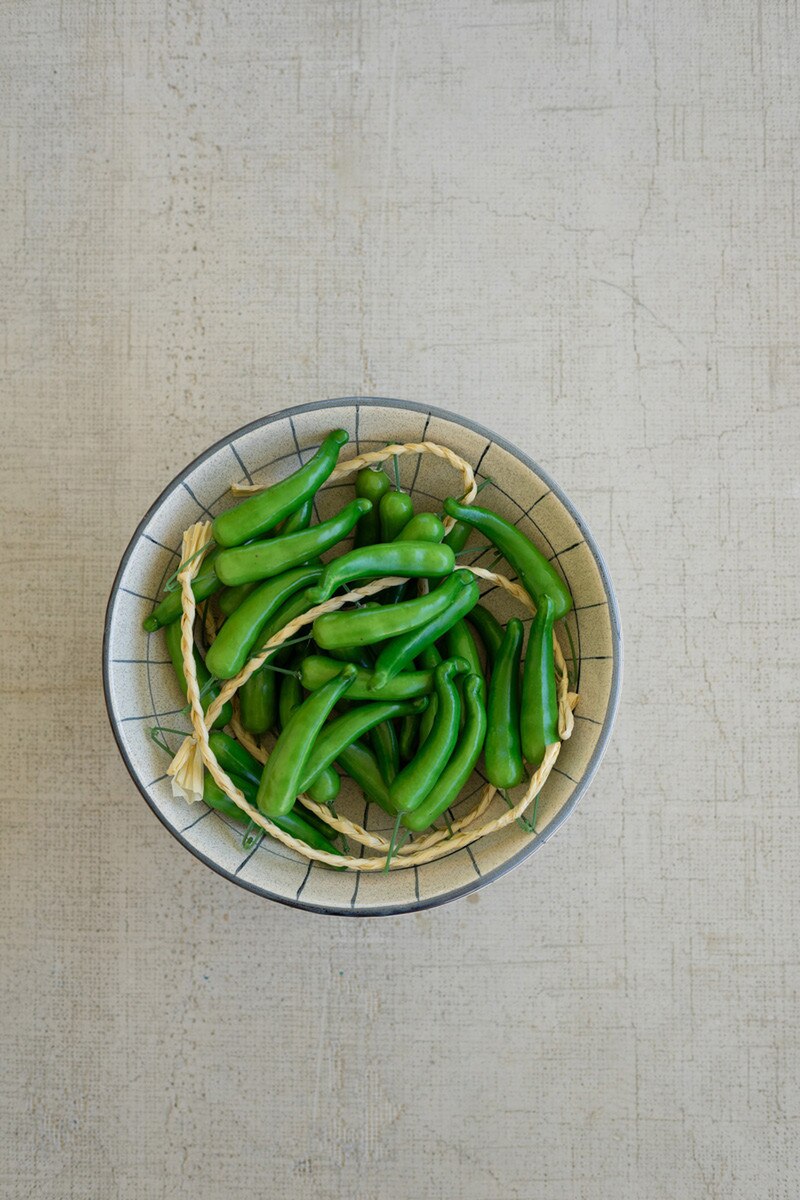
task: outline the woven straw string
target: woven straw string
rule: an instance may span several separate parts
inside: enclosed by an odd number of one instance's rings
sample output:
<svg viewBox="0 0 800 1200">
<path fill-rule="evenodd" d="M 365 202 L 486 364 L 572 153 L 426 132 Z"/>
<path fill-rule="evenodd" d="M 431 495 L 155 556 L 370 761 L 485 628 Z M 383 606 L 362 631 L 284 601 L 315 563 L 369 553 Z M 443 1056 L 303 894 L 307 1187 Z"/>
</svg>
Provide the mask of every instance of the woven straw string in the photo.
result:
<svg viewBox="0 0 800 1200">
<path fill-rule="evenodd" d="M 182 594 L 181 641 L 193 733 L 187 737 L 168 768 L 175 792 L 191 799 L 201 799 L 204 766 L 216 782 L 253 823 L 302 856 L 328 865 L 370 872 L 401 869 L 436 860 L 505 827 L 523 815 L 544 784 L 559 754 L 561 742 L 550 745 L 519 802 L 496 818 L 476 828 L 475 822 L 488 810 L 497 790 L 487 783 L 475 808 L 447 829 L 438 829 L 404 844 L 388 863 L 389 841 L 302 795 L 298 799 L 331 827 L 356 842 L 378 852 L 378 857 L 361 858 L 350 855 L 335 855 L 311 847 L 277 828 L 266 816 L 252 806 L 221 767 L 209 746 L 208 733 L 223 705 L 264 662 L 272 651 L 320 616 L 404 582 L 402 577 L 388 577 L 371 583 L 308 610 L 274 635 L 234 678 L 227 681 L 203 715 L 193 655 L 193 632 L 196 610 L 191 584 L 204 556 L 197 552 L 210 542 L 210 523 L 197 523 L 184 533 L 182 559 L 187 564 L 178 575 Z M 341 478 L 365 467 L 405 453 L 431 453 L 445 460 L 461 473 L 465 488 L 464 501 L 470 503 L 477 493 L 472 467 L 452 451 L 433 442 L 394 444 L 338 464 L 330 478 Z M 578 696 L 568 692 L 566 664 L 558 640 L 554 636 L 554 652 L 559 698 L 559 735 L 563 741 L 571 735 L 573 725 L 572 711 Z M 526 591 L 505 577 L 478 567 L 457 567 L 500 586 L 531 611 L 536 611 Z M 232 726 L 238 738 L 259 761 L 265 762 L 269 754 L 249 737 L 235 714 Z M 239 495 L 263 489 L 254 487 L 234 489 Z"/>
</svg>

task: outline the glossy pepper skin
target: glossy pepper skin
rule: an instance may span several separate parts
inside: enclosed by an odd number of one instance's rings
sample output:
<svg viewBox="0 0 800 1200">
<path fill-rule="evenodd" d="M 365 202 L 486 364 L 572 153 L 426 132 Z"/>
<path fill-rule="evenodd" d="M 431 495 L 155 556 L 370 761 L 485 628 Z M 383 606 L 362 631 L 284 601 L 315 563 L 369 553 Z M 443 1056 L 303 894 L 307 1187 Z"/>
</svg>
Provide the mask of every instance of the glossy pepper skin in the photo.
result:
<svg viewBox="0 0 800 1200">
<path fill-rule="evenodd" d="M 471 533 L 471 527 L 460 521 L 456 521 L 452 528 L 445 536 L 444 540 L 447 545 L 456 553 L 464 549 Z"/>
<path fill-rule="evenodd" d="M 542 595 L 530 630 L 523 671 L 522 688 L 521 739 L 523 755 L 533 768 L 540 764 L 547 746 L 558 741 L 558 704 L 553 651 L 553 629 L 555 606 L 550 596 Z"/>
<path fill-rule="evenodd" d="M 218 575 L 226 585 L 232 586 L 258 579 L 266 579 L 308 562 L 330 549 L 349 534 L 362 516 L 369 511 L 370 503 L 367 499 L 358 499 L 349 503 L 335 516 L 326 521 L 299 532 L 278 536 L 269 540 L 223 550 L 215 562 Z"/>
<path fill-rule="evenodd" d="M 456 596 L 465 588 L 462 578 L 464 572 L 457 572 L 447 578 L 440 588 L 427 595 L 386 607 L 326 613 L 316 618 L 313 624 L 313 637 L 322 649 L 343 645 L 370 645 L 420 629 L 426 629 L 439 618 L 448 614 Z"/>
<path fill-rule="evenodd" d="M 389 491 L 381 498 L 379 506 L 379 517 L 381 542 L 391 542 L 395 540 L 414 516 L 413 502 L 410 496 L 405 493 L 397 491 Z"/>
<path fill-rule="evenodd" d="M 430 602 L 424 622 L 407 632 L 390 640 L 381 650 L 375 665 L 372 685 L 377 689 L 383 687 L 397 674 L 402 671 L 428 646 L 446 633 L 448 629 L 471 610 L 479 599 L 479 588 L 475 577 L 469 572 L 458 570 L 445 580 L 438 589 L 419 599 Z"/>
<path fill-rule="evenodd" d="M 463 685 L 465 718 L 463 729 L 456 748 L 434 786 L 416 809 L 403 815 L 401 824 L 413 831 L 423 831 L 454 803 L 462 789 L 468 781 L 480 756 L 487 730 L 487 714 L 485 704 L 485 685 L 482 677 L 470 673 L 466 678 Z"/>
<path fill-rule="evenodd" d="M 358 740 L 352 743 L 341 751 L 337 760 L 339 764 L 352 780 L 361 788 L 368 800 L 376 803 L 388 814 L 395 815 L 386 784 L 380 774 L 375 758 L 363 743 Z"/>
<path fill-rule="evenodd" d="M 494 512 L 474 505 L 466 506 L 451 498 L 445 501 L 444 507 L 447 514 L 483 533 L 498 549 L 515 571 L 524 587 L 538 606 L 541 596 L 550 595 L 553 605 L 554 621 L 563 618 L 572 606 L 572 598 L 566 585 L 552 565 L 519 529 Z"/>
<path fill-rule="evenodd" d="M 321 603 L 330 598 L 339 587 L 361 579 L 373 579 L 397 575 L 411 578 L 442 577 L 451 574 L 455 565 L 455 559 L 451 550 L 447 547 L 424 541 L 398 541 L 391 543 L 382 543 L 353 550 L 335 559 L 326 566 L 318 583 L 310 592 L 314 604 Z"/>
<path fill-rule="evenodd" d="M 275 527 L 281 521 L 289 516 L 311 498 L 330 475 L 336 465 L 341 448 L 350 439 L 346 431 L 339 429 L 331 432 L 311 459 L 289 477 L 244 500 L 215 519 L 212 526 L 212 533 L 217 545 L 224 547 L 237 547 L 249 539 L 258 537 Z"/>
<path fill-rule="evenodd" d="M 418 541 L 436 543 L 442 543 L 445 539 L 445 532 L 443 524 L 439 517 L 432 513 L 425 512 L 414 515 L 396 537 L 395 542 L 410 541 Z"/>
<path fill-rule="evenodd" d="M 314 498 L 312 494 L 303 504 L 286 518 L 278 527 L 278 532 L 281 536 L 307 529 L 310 526 L 314 510 Z"/>
<path fill-rule="evenodd" d="M 278 676 L 267 665 L 256 670 L 239 689 L 239 715 L 243 728 L 254 736 L 260 736 L 272 729 L 276 725 L 278 704 Z"/>
<path fill-rule="evenodd" d="M 421 714 L 414 713 L 404 717 L 401 723 L 398 741 L 401 762 L 405 763 L 411 760 L 418 749 L 421 718 Z"/>
<path fill-rule="evenodd" d="M 442 656 L 436 646 L 432 643 L 421 651 L 416 660 L 419 667 L 432 674 L 442 661 Z M 436 717 L 437 705 L 436 695 L 432 695 L 427 708 L 420 719 L 419 738 L 420 747 L 429 735 Z"/>
<path fill-rule="evenodd" d="M 231 588 L 223 588 L 218 598 L 218 606 L 223 615 L 227 617 L 231 615 L 254 589 L 258 586 L 257 580 Z"/>
<path fill-rule="evenodd" d="M 242 670 L 267 623 L 294 594 L 318 582 L 322 574 L 322 567 L 306 565 L 288 571 L 264 582 L 251 593 L 228 618 L 220 630 L 206 657 L 206 664 L 211 673 L 219 678 L 230 679 Z"/>
<path fill-rule="evenodd" d="M 357 526 L 354 538 L 354 544 L 356 548 L 373 544 L 380 540 L 380 530 L 379 507 L 381 499 L 391 488 L 390 480 L 384 471 L 379 469 L 364 468 L 357 473 L 355 481 L 355 492 L 357 497 L 368 499 L 372 505 L 371 511 L 367 512 Z"/>
<path fill-rule="evenodd" d="M 165 627 L 165 639 L 169 655 L 172 662 L 176 677 L 184 696 L 188 698 L 181 646 L 181 622 L 173 622 Z M 204 713 L 219 693 L 219 686 L 207 686 L 211 676 L 195 646 L 193 653 L 198 686 L 201 693 L 201 705 Z M 214 723 L 214 728 L 220 728 L 229 723 L 232 718 L 232 707 L 230 701 L 226 701 Z"/>
<path fill-rule="evenodd" d="M 281 730 L 285 729 L 291 717 L 303 702 L 303 693 L 297 675 L 282 675 L 279 690 L 279 721 Z M 335 769 L 330 765 L 321 769 L 307 788 L 300 788 L 319 804 L 330 804 L 337 798 L 341 785 L 341 781 Z M 337 673 L 341 674 L 341 664 Z"/>
<path fill-rule="evenodd" d="M 398 674 L 382 688 L 374 689 L 370 687 L 373 676 L 372 669 L 358 668 L 354 681 L 348 692 L 348 700 L 395 701 L 405 701 L 433 693 L 433 671 L 411 671 Z M 310 655 L 303 659 L 300 668 L 301 681 L 306 690 L 313 691 L 340 673 L 342 663 L 332 658 L 316 655 Z"/>
<path fill-rule="evenodd" d="M 316 740 L 301 781 L 301 791 L 305 791 L 318 777 L 320 772 L 337 760 L 347 747 L 375 727 L 394 718 L 420 712 L 423 701 L 399 703 L 365 704 L 354 707 L 347 712 L 327 723 Z"/>
<path fill-rule="evenodd" d="M 446 656 L 450 658 L 457 657 L 463 658 L 468 664 L 471 673 L 483 676 L 479 653 L 474 639 L 465 619 L 461 618 L 450 627 L 445 635 Z"/>
<path fill-rule="evenodd" d="M 391 783 L 399 769 L 399 745 L 397 735 L 393 725 L 388 721 L 377 725 L 371 729 L 369 737 L 371 747 L 382 776 L 387 784 Z"/>
<path fill-rule="evenodd" d="M 389 787 L 389 793 L 396 812 L 409 812 L 418 807 L 434 786 L 448 762 L 458 739 L 461 708 L 461 702 L 456 684 L 456 677 L 467 671 L 467 664 L 462 661 L 451 659 L 440 664 L 435 671 L 435 687 L 437 703 L 437 719 L 430 734 L 415 756 L 395 777 Z"/>
<path fill-rule="evenodd" d="M 193 594 L 197 603 L 201 602 L 222 588 L 222 583 L 216 573 L 215 564 L 220 548 L 214 548 L 205 555 L 191 585 Z M 161 627 L 169 625 L 180 618 L 182 611 L 181 589 L 179 587 L 171 592 L 167 592 L 151 614 L 143 620 L 142 624 L 145 631 L 152 632 Z"/>
<path fill-rule="evenodd" d="M 508 623 L 496 656 L 488 693 L 488 730 L 485 743 L 484 758 L 487 778 L 496 788 L 505 789 L 517 786 L 524 777 L 520 732 L 520 663 L 524 632 L 523 624 L 518 618 L 511 618 Z"/>
<path fill-rule="evenodd" d="M 279 829 L 312 847 L 340 856 L 343 852 L 333 845 L 324 834 L 297 812 L 291 811 L 281 816 L 270 818 Z M 204 773 L 203 801 L 210 807 L 241 824 L 247 825 L 249 821 L 247 814 L 240 809 L 215 782 L 209 772 Z M 254 805 L 258 787 L 248 779 L 225 768 L 232 781 L 242 792 L 250 803 Z"/>
<path fill-rule="evenodd" d="M 466 619 L 477 630 L 485 649 L 489 666 L 492 670 L 503 639 L 504 633 L 503 628 L 491 612 L 482 605 L 478 604 L 472 610 Z"/>
</svg>

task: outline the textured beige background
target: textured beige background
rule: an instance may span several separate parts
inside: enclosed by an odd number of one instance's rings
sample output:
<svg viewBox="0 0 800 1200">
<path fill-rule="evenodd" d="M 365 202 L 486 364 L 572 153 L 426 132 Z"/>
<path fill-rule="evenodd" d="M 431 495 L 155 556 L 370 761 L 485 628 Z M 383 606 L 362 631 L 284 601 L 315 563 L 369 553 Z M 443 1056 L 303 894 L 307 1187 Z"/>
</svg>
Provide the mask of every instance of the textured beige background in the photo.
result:
<svg viewBox="0 0 800 1200">
<path fill-rule="evenodd" d="M 2 934 L 3 1196 L 65 1198 L 619 1200 L 798 1196 L 798 661 L 798 239 L 794 169 L 798 151 L 798 14 L 791 2 L 390 2 L 5 0 L 0 38 L 4 561 Z M 100 638 L 105 596 L 134 523 L 175 471 L 220 434 L 281 405 L 364 391 L 445 405 L 491 424 L 550 468 L 583 509 L 611 562 L 628 639 L 624 698 L 616 738 L 589 797 L 555 841 L 523 870 L 459 905 L 390 921 L 327 920 L 269 905 L 215 877 L 170 840 L 131 785 L 106 726 L 100 687 Z"/>
</svg>

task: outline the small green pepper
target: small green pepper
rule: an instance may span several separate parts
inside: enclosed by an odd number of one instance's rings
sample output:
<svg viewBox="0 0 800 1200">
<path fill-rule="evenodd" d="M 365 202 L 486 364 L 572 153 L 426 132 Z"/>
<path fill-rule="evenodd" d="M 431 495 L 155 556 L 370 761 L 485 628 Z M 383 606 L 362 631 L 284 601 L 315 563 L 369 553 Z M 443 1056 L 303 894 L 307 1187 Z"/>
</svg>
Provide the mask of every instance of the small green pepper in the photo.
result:
<svg viewBox="0 0 800 1200">
<path fill-rule="evenodd" d="M 258 585 L 257 580 L 234 587 L 225 587 L 219 595 L 218 604 L 220 610 L 226 617 L 230 616 Z"/>
<path fill-rule="evenodd" d="M 445 538 L 444 525 L 437 515 L 427 512 L 423 512 L 412 517 L 396 537 L 395 541 L 418 541 L 436 543 L 442 543 Z"/>
<path fill-rule="evenodd" d="M 399 746 L 396 732 L 393 725 L 389 720 L 373 727 L 370 732 L 370 743 L 382 776 L 388 785 L 392 782 L 399 769 Z"/>
<path fill-rule="evenodd" d="M 366 513 L 357 526 L 354 537 L 354 547 L 368 546 L 380 540 L 379 504 L 383 496 L 389 491 L 391 486 L 389 478 L 383 470 L 378 469 L 364 468 L 357 473 L 355 481 L 355 496 L 370 500 L 373 509 Z"/>
<path fill-rule="evenodd" d="M 402 824 L 410 830 L 419 832 L 426 829 L 453 804 L 472 774 L 483 746 L 487 728 L 487 717 L 485 705 L 485 685 L 481 676 L 469 674 L 463 684 L 465 717 L 464 726 L 457 747 L 431 790 L 417 808 L 402 817 Z"/>
<path fill-rule="evenodd" d="M 222 583 L 216 573 L 215 562 L 220 552 L 218 548 L 214 548 L 205 555 L 191 584 L 193 595 L 198 603 L 208 598 L 222 587 Z M 182 613 L 182 589 L 178 586 L 172 592 L 167 592 L 151 614 L 143 620 L 142 624 L 145 631 L 152 632 L 179 619 Z"/>
<path fill-rule="evenodd" d="M 572 606 L 572 598 L 565 583 L 548 560 L 519 529 L 494 512 L 473 505 L 469 506 L 461 504 L 453 499 L 447 499 L 443 505 L 447 514 L 480 531 L 493 543 L 506 559 L 518 576 L 522 584 L 537 605 L 544 594 L 552 598 L 554 621 L 563 618 Z"/>
<path fill-rule="evenodd" d="M 405 763 L 411 760 L 418 749 L 421 718 L 421 714 L 413 713 L 405 716 L 401 723 L 398 741 L 401 761 Z"/>
<path fill-rule="evenodd" d="M 455 561 L 452 551 L 447 547 L 424 541 L 407 541 L 399 540 L 392 543 L 384 543 L 358 548 L 331 561 L 325 568 L 317 585 L 311 589 L 310 595 L 315 605 L 327 601 L 337 589 L 356 580 L 398 575 L 413 578 L 437 577 L 449 575 L 454 569 Z"/>
<path fill-rule="evenodd" d="M 513 618 L 508 621 L 495 661 L 488 693 L 488 726 L 484 754 L 487 779 L 497 788 L 506 789 L 517 786 L 523 780 L 524 772 L 520 739 L 520 661 L 524 632 L 523 624 L 519 619 Z"/>
<path fill-rule="evenodd" d="M 212 526 L 213 537 L 219 546 L 235 547 L 270 530 L 302 506 L 320 487 L 330 475 L 336 465 L 341 448 L 350 439 L 345 430 L 338 429 L 329 434 L 313 457 L 289 477 L 244 500 L 215 519 Z"/>
<path fill-rule="evenodd" d="M 419 712 L 424 701 L 401 703 L 365 704 L 353 708 L 326 724 L 316 739 L 303 776 L 300 790 L 304 791 L 319 777 L 319 773 L 335 761 L 340 760 L 342 751 L 370 730 L 396 717 Z"/>
<path fill-rule="evenodd" d="M 487 659 L 490 668 L 492 670 L 504 636 L 503 628 L 491 612 L 480 604 L 475 606 L 466 619 L 478 632 L 485 648 Z"/>
<path fill-rule="evenodd" d="M 471 532 L 470 526 L 460 521 L 456 521 L 452 528 L 445 536 L 444 541 L 456 554 L 465 548 Z"/>
<path fill-rule="evenodd" d="M 468 664 L 471 673 L 483 676 L 483 672 L 477 647 L 474 639 L 465 619 L 462 618 L 453 624 L 445 634 L 446 657 L 451 658 L 456 657 L 463 658 Z"/>
<path fill-rule="evenodd" d="M 373 678 L 372 669 L 357 668 L 356 677 L 348 693 L 348 700 L 403 701 L 430 694 L 433 690 L 433 671 L 411 671 L 398 673 L 382 688 L 371 689 L 370 684 Z M 303 687 L 309 691 L 314 691 L 341 672 L 341 662 L 324 656 L 308 655 L 300 664 L 300 674 Z"/>
<path fill-rule="evenodd" d="M 279 718 L 281 730 L 285 729 L 290 719 L 303 702 L 303 695 L 298 676 L 294 674 L 281 676 L 279 703 Z M 306 793 L 319 804 L 331 804 L 340 791 L 341 781 L 333 766 L 329 765 L 320 770 L 308 788 L 299 788 Z M 338 666 L 337 677 L 341 672 L 341 665 Z"/>
<path fill-rule="evenodd" d="M 415 756 L 395 777 L 389 787 L 389 794 L 397 812 L 410 812 L 421 803 L 435 785 L 454 749 L 458 738 L 461 707 L 461 703 L 455 677 L 467 671 L 467 663 L 452 658 L 437 666 L 434 674 L 437 703 L 437 717 L 432 731 Z"/>
<path fill-rule="evenodd" d="M 253 673 L 238 690 L 240 720 L 244 729 L 255 736 L 260 736 L 273 728 L 277 718 L 278 696 L 277 674 L 267 666 L 262 666 Z"/>
<path fill-rule="evenodd" d="M 379 513 L 381 541 L 385 543 L 394 541 L 414 516 L 413 502 L 410 496 L 404 492 L 394 491 L 389 491 L 381 498 L 379 506 Z"/>
<path fill-rule="evenodd" d="M 392 678 L 406 667 L 429 645 L 445 634 L 450 627 L 468 613 L 479 599 L 479 588 L 475 577 L 467 571 L 458 570 L 445 580 L 439 588 L 417 601 L 404 602 L 404 604 L 427 602 L 430 607 L 424 610 L 426 614 L 424 622 L 408 632 L 394 638 L 383 647 L 376 661 L 373 684 L 376 689 L 384 687 Z"/>
<path fill-rule="evenodd" d="M 279 536 L 269 540 L 223 550 L 216 561 L 218 576 L 229 586 L 275 576 L 317 557 L 346 537 L 364 514 L 369 511 L 370 503 L 367 499 L 357 499 L 348 504 L 335 516 L 320 524 L 298 532 Z"/>
<path fill-rule="evenodd" d="M 420 652 L 416 659 L 417 665 L 432 675 L 437 666 L 442 662 L 442 657 L 435 644 L 431 643 Z M 423 714 L 420 721 L 419 738 L 419 746 L 423 744 L 429 735 L 436 718 L 437 704 L 436 696 L 432 695 L 428 707 Z M 403 678 L 402 674 L 394 678 Z"/>
<path fill-rule="evenodd" d="M 530 629 L 522 680 L 521 729 L 522 750 L 526 760 L 535 767 L 540 764 L 547 746 L 559 741 L 558 730 L 558 704 L 553 651 L 553 630 L 555 603 L 549 595 L 543 593 L 538 600 L 539 606 Z"/>
<path fill-rule="evenodd" d="M 166 625 L 164 629 L 166 645 L 176 676 L 184 697 L 188 698 L 181 645 L 181 621 Z M 219 693 L 221 687 L 209 683 L 211 676 L 195 645 L 193 651 L 198 687 L 201 694 L 201 705 L 204 713 Z M 230 701 L 226 701 L 214 723 L 214 728 L 220 728 L 229 723 L 232 718 L 232 707 Z"/>
<path fill-rule="evenodd" d="M 312 495 L 297 509 L 286 518 L 278 527 L 278 532 L 281 536 L 305 530 L 310 526 L 314 510 L 314 496 Z"/>
<path fill-rule="evenodd" d="M 336 847 L 308 820 L 295 811 L 291 811 L 282 815 L 269 818 L 282 831 L 316 849 L 337 855 L 343 852 Z M 249 821 L 248 815 L 238 807 L 216 783 L 209 773 L 205 771 L 204 778 L 203 799 L 207 805 L 240 824 L 247 825 Z M 255 804 L 257 788 L 251 781 L 224 768 L 233 782 L 242 792 L 251 805 Z"/>
<path fill-rule="evenodd" d="M 320 579 L 322 567 L 306 565 L 286 572 L 264 582 L 239 605 L 222 627 L 206 657 L 206 666 L 217 678 L 231 679 L 242 670 L 267 623 L 292 596 Z"/>
<path fill-rule="evenodd" d="M 348 775 L 362 790 L 368 799 L 376 803 L 388 814 L 395 815 L 386 784 L 382 778 L 375 759 L 367 747 L 357 740 L 341 750 L 337 760 L 339 764 Z"/>
<path fill-rule="evenodd" d="M 332 612 L 317 617 L 313 624 L 313 637 L 321 648 L 345 645 L 368 645 L 391 638 L 397 638 L 412 631 L 427 628 L 439 618 L 448 615 L 456 597 L 469 586 L 463 579 L 465 573 L 459 571 L 447 578 L 442 586 L 436 591 L 412 600 L 402 601 L 391 607 Z M 413 653 L 407 661 L 414 657 Z"/>
</svg>

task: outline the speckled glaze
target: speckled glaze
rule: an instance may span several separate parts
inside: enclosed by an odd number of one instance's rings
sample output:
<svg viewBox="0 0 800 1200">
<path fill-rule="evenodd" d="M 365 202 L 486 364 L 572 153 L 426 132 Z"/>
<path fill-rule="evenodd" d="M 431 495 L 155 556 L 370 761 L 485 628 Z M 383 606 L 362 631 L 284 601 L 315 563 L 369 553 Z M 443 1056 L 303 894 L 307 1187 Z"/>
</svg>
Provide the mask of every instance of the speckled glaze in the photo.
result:
<svg viewBox="0 0 800 1200">
<path fill-rule="evenodd" d="M 493 881 L 543 845 L 571 812 L 593 776 L 607 744 L 617 708 L 621 673 L 621 639 L 614 591 L 597 545 L 571 502 L 537 465 L 503 439 L 453 413 L 401 401 L 371 398 L 345 398 L 288 409 L 233 432 L 201 455 L 171 482 L 141 521 L 122 559 L 108 602 L 104 643 L 104 686 L 111 726 L 131 776 L 154 812 L 185 847 L 226 878 L 265 897 L 318 912 L 359 916 L 397 913 L 445 903 Z M 242 830 L 200 803 L 192 806 L 174 796 L 165 772 L 169 759 L 148 734 L 154 724 L 189 730 L 161 631 L 147 635 L 140 626 L 177 564 L 183 529 L 198 520 L 211 518 L 234 502 L 228 489 L 236 481 L 273 482 L 292 472 L 316 450 L 325 434 L 337 426 L 348 430 L 351 440 L 342 457 L 384 446 L 386 442 L 435 441 L 449 446 L 474 466 L 478 480 L 492 478 L 479 500 L 516 523 L 558 565 L 572 592 L 575 608 L 566 621 L 577 653 L 579 702 L 574 730 L 539 798 L 534 836 L 514 825 L 432 864 L 388 874 L 336 873 L 302 859 L 267 837 L 254 852 L 242 850 Z M 437 457 L 408 455 L 399 459 L 401 483 L 415 497 L 417 509 L 440 510 L 442 500 L 459 486 L 456 474 Z M 373 829 L 387 831 L 387 818 L 346 782 L 337 808 Z M 319 493 L 319 519 L 324 519 L 352 495 L 352 481 L 344 481 Z M 503 620 L 520 609 L 497 588 L 487 598 L 487 605 Z M 476 773 L 453 811 L 458 814 L 473 805 L 483 780 Z M 487 567 L 491 554 L 468 560 Z M 166 735 L 174 751 L 181 737 Z"/>
</svg>

